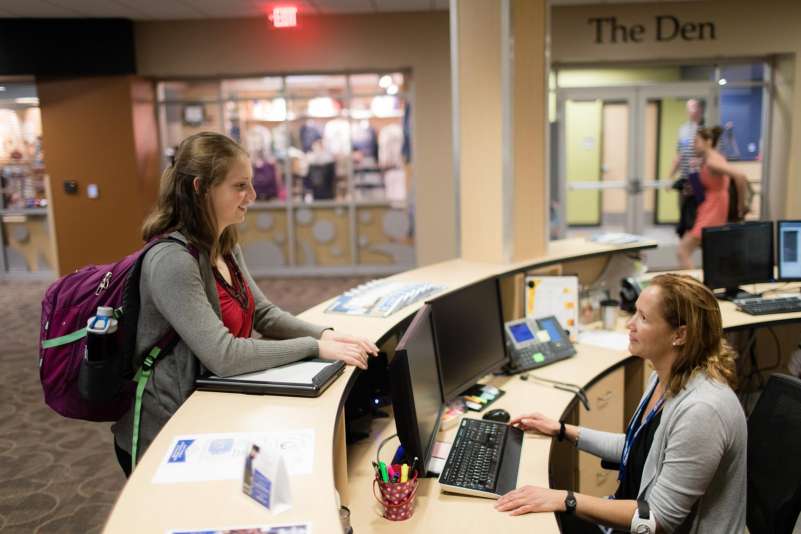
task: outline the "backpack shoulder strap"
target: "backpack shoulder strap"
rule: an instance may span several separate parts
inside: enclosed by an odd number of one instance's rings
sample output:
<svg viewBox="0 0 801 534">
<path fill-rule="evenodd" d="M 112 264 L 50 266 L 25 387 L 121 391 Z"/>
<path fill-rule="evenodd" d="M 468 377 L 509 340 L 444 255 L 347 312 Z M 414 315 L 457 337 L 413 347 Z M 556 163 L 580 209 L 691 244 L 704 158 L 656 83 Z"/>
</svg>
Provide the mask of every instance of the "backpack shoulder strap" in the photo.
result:
<svg viewBox="0 0 801 534">
<path fill-rule="evenodd" d="M 135 393 L 131 456 L 132 460 L 131 469 L 135 468 L 137 462 L 142 400 L 144 390 L 152 374 L 154 366 L 162 356 L 172 351 L 180 339 L 176 331 L 171 326 L 154 346 L 149 350 L 141 366 L 134 377 L 137 385 Z M 157 244 L 170 241 L 183 244 L 196 260 L 200 257 L 197 248 L 190 243 L 185 243 L 173 237 L 159 237 L 148 243 L 138 259 L 129 279 L 125 294 L 124 309 L 130 304 L 134 304 L 138 308 L 140 303 L 139 286 L 139 279 L 141 275 L 141 268 L 144 257 L 149 250 Z"/>
</svg>

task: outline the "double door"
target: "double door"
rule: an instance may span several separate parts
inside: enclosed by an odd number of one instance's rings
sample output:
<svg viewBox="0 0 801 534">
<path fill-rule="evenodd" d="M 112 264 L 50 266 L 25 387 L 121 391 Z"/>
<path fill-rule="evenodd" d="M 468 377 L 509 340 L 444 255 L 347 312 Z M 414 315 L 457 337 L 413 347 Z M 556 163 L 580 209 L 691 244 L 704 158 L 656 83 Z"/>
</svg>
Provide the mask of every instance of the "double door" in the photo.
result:
<svg viewBox="0 0 801 534">
<path fill-rule="evenodd" d="M 670 235 L 679 217 L 677 193 L 669 187 L 673 180 L 671 172 L 676 158 L 679 127 L 688 121 L 687 101 L 694 98 L 703 105 L 705 122 L 710 124 L 718 118 L 717 104 L 713 88 L 707 83 L 678 83 L 653 86 L 607 87 L 561 89 L 557 96 L 558 129 L 556 143 L 558 186 L 552 196 L 556 227 L 561 238 L 600 232 L 625 232 L 643 235 L 656 239 Z"/>
</svg>

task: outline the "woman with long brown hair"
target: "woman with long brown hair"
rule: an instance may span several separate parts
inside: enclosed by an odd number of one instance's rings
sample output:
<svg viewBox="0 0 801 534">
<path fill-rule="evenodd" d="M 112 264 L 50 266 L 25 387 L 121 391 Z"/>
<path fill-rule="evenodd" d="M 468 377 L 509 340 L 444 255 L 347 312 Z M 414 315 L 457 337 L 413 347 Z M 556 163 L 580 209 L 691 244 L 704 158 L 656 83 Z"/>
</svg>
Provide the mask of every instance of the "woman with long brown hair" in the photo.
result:
<svg viewBox="0 0 801 534">
<path fill-rule="evenodd" d="M 703 228 L 727 224 L 729 209 L 729 187 L 730 179 L 735 181 L 738 205 L 737 212 L 739 217 L 744 217 L 747 210 L 747 177 L 729 163 L 717 149 L 717 145 L 723 130 L 719 125 L 711 128 L 699 128 L 695 137 L 695 153 L 700 158 L 699 173 L 700 184 L 704 190 L 704 199 L 698 206 L 695 221 L 691 230 L 683 234 L 677 250 L 677 256 L 682 269 L 693 269 L 692 253 L 700 245 Z"/>
<path fill-rule="evenodd" d="M 175 240 L 156 244 L 147 252 L 142 265 L 140 284 L 141 304 L 137 331 L 136 352 L 141 358 L 171 326 L 181 339 L 173 350 L 155 365 L 142 395 L 140 424 L 134 429 L 135 413 L 133 408 L 112 427 L 118 459 L 126 475 L 165 423 L 193 391 L 195 379 L 205 369 L 220 377 L 258 371 L 316 356 L 366 368 L 369 355 L 377 355 L 377 347 L 367 339 L 338 332 L 300 320 L 267 300 L 248 272 L 237 238 L 236 225 L 244 222 L 247 209 L 255 200 L 252 166 L 246 151 L 231 139 L 218 133 L 202 132 L 186 138 L 178 147 L 173 164 L 163 172 L 157 205 L 143 225 L 144 241 L 167 235 Z M 252 330 L 259 332 L 265 339 L 252 339 Z"/>
<path fill-rule="evenodd" d="M 745 525 L 746 463 L 746 420 L 736 395 L 734 353 L 723 338 L 721 314 L 716 300 L 710 290 L 698 281 L 686 275 L 664 274 L 655 277 L 637 300 L 635 313 L 628 322 L 631 353 L 651 362 L 655 369 L 650 384 L 624 434 L 601 432 L 552 420 L 536 413 L 515 418 L 511 423 L 524 429 L 573 442 L 579 449 L 620 465 L 619 486 L 614 498 L 606 499 L 557 490 L 527 486 L 519 488 L 500 498 L 495 508 L 516 515 L 531 512 L 568 512 L 563 524 L 582 524 L 577 519 L 629 532 L 744 532 Z"/>
</svg>

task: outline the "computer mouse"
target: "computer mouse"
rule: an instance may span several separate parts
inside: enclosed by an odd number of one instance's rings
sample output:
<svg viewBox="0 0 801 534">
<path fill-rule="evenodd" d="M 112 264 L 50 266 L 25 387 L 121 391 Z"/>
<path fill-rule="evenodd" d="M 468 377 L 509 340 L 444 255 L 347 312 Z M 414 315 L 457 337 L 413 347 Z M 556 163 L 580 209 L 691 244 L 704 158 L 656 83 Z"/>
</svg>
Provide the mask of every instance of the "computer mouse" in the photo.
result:
<svg viewBox="0 0 801 534">
<path fill-rule="evenodd" d="M 489 411 L 483 415 L 482 419 L 487 420 L 501 422 L 507 422 L 511 419 L 509 412 L 503 409 L 494 409 Z"/>
</svg>

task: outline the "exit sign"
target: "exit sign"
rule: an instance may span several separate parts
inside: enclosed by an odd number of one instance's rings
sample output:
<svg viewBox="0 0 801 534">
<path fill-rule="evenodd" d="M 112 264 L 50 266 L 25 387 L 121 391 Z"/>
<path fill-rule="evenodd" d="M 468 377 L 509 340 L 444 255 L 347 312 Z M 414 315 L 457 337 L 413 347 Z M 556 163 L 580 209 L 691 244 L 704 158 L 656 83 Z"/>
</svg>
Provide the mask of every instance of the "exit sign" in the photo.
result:
<svg viewBox="0 0 801 534">
<path fill-rule="evenodd" d="M 297 7 L 291 6 L 285 6 L 281 7 L 274 7 L 271 16 L 269 17 L 272 23 L 275 28 L 289 28 L 297 26 Z"/>
</svg>

